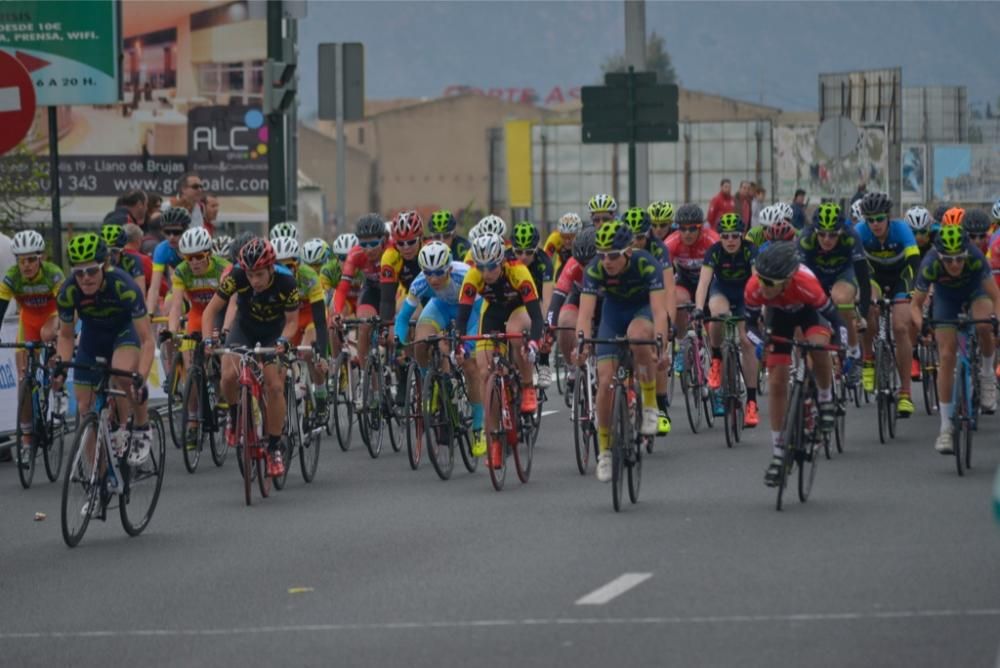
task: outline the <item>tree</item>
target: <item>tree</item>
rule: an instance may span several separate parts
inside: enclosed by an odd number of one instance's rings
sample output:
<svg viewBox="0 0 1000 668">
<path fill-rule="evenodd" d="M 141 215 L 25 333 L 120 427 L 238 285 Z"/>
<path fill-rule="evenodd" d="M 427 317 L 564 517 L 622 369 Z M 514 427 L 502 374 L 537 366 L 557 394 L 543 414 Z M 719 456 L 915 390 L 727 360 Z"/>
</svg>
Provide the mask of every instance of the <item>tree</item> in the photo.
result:
<svg viewBox="0 0 1000 668">
<path fill-rule="evenodd" d="M 5 232 L 22 225 L 25 215 L 32 212 L 45 210 L 47 201 L 43 194 L 40 182 L 48 178 L 47 158 L 33 154 L 23 142 L 0 159 L 0 229 Z"/>
<path fill-rule="evenodd" d="M 665 46 L 665 39 L 654 31 L 647 37 L 646 50 L 646 70 L 657 73 L 657 82 L 661 84 L 677 84 L 677 76 L 672 64 L 670 56 Z M 603 73 L 620 72 L 627 72 L 628 63 L 623 52 L 617 52 L 608 58 L 602 66 Z"/>
</svg>

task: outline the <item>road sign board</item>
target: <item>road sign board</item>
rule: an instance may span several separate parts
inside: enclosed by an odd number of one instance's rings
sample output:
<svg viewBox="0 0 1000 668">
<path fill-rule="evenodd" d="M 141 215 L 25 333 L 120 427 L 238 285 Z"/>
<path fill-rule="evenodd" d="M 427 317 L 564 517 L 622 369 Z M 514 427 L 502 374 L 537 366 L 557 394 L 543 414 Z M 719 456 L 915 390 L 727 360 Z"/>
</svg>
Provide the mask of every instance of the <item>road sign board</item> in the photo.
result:
<svg viewBox="0 0 1000 668">
<path fill-rule="evenodd" d="M 356 121 L 364 119 L 364 51 L 362 43 L 343 43 L 343 62 L 340 70 L 343 81 L 344 96 L 343 109 L 344 121 Z M 336 106 L 337 94 L 335 79 L 338 66 L 336 56 L 336 43 L 321 43 L 318 48 L 318 118 L 326 120 L 336 120 Z"/>
<path fill-rule="evenodd" d="M 605 85 L 609 87 L 624 88 L 628 88 L 628 83 L 629 73 L 624 72 L 620 73 L 605 73 Z M 634 72 L 634 85 L 637 87 L 654 86 L 657 84 L 655 72 Z"/>
<path fill-rule="evenodd" d="M 30 74 L 18 60 L 8 53 L 0 51 L 0 156 L 19 144 L 30 130 L 36 110 L 36 99 L 34 87 Z"/>
<path fill-rule="evenodd" d="M 603 143 L 627 143 L 629 140 L 629 134 L 628 129 L 624 126 L 614 127 L 610 126 L 588 125 L 582 125 L 582 143 L 586 144 Z"/>
<path fill-rule="evenodd" d="M 848 117 L 843 116 L 829 117 L 822 122 L 816 133 L 816 139 L 819 149 L 828 157 L 834 159 L 842 159 L 854 153 L 857 149 L 860 136 L 858 128 Z"/>
<path fill-rule="evenodd" d="M 582 143 L 673 142 L 678 140 L 679 95 L 677 85 L 659 85 L 655 83 L 655 75 L 651 73 L 633 73 L 635 88 L 630 92 L 627 86 L 629 74 L 606 74 L 606 81 L 611 85 L 582 87 L 581 92 Z"/>
</svg>

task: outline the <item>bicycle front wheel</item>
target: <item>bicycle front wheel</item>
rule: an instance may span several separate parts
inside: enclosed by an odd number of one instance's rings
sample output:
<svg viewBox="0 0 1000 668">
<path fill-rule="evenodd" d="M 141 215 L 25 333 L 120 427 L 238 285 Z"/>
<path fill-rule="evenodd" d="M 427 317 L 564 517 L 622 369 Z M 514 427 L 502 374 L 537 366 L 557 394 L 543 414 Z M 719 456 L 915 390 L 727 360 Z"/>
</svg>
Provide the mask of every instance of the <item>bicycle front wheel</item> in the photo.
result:
<svg viewBox="0 0 1000 668">
<path fill-rule="evenodd" d="M 507 467 L 508 447 L 507 434 L 504 428 L 503 413 L 512 409 L 511 405 L 505 405 L 504 388 L 503 382 L 496 374 L 492 374 L 488 380 L 489 393 L 486 408 L 487 424 L 491 424 L 495 427 L 487 435 L 488 446 L 487 461 L 491 482 L 496 491 L 501 491 L 505 482 Z"/>
<path fill-rule="evenodd" d="M 442 373 L 430 370 L 425 378 L 422 393 L 423 404 L 422 411 L 427 453 L 434 469 L 441 480 L 450 480 L 454 465 L 454 454 L 456 442 L 451 412 L 450 380 Z"/>
<path fill-rule="evenodd" d="M 205 408 L 202 401 L 202 378 L 200 370 L 192 368 L 188 375 L 188 379 L 183 394 L 182 414 L 181 421 L 184 433 L 182 450 L 185 467 L 188 473 L 195 473 L 199 464 L 205 436 L 204 421 L 204 414 Z"/>
<path fill-rule="evenodd" d="M 689 339 L 685 339 L 682 343 L 682 351 L 684 368 L 681 375 L 681 387 L 685 402 L 685 406 L 690 426 L 693 433 L 698 433 L 702 420 L 701 395 L 696 367 L 698 360 Z"/>
<path fill-rule="evenodd" d="M 616 512 L 620 512 L 622 505 L 622 500 L 625 483 L 625 452 L 627 440 L 630 436 L 630 418 L 628 408 L 626 391 L 623 386 L 617 385 L 614 391 L 612 409 L 612 427 L 611 440 L 612 464 L 612 497 L 613 507 Z"/>
<path fill-rule="evenodd" d="M 956 428 L 953 435 L 953 450 L 958 476 L 964 476 L 964 459 L 963 454 L 965 449 L 971 447 L 972 432 L 971 425 L 971 417 L 969 409 L 969 375 L 963 363 L 960 359 L 956 367 L 955 388 L 954 392 L 956 396 L 954 405 L 955 417 L 953 421 Z"/>
<path fill-rule="evenodd" d="M 134 537 L 142 533 L 152 519 L 162 487 L 165 465 L 166 440 L 161 418 L 155 413 L 151 411 L 149 426 L 152 443 L 148 459 L 142 464 L 135 467 L 123 462 L 122 469 L 125 485 L 119 500 L 120 517 L 123 527 L 128 534 Z M 134 431 L 131 438 L 137 438 Z"/>
<path fill-rule="evenodd" d="M 184 428 L 182 412 L 183 391 L 184 389 L 182 379 L 184 374 L 182 354 L 176 353 L 168 371 L 166 388 L 169 430 L 171 438 L 176 448 L 184 448 Z"/>
<path fill-rule="evenodd" d="M 376 355 L 370 355 L 366 362 L 364 377 L 362 383 L 362 402 L 363 408 L 360 417 L 362 436 L 368 450 L 370 457 L 374 459 L 380 457 L 382 446 L 384 421 L 382 416 L 381 375 Z"/>
<path fill-rule="evenodd" d="M 572 399 L 572 418 L 574 430 L 575 456 L 578 470 L 581 475 L 586 475 L 589 467 L 591 448 L 596 453 L 597 446 L 596 427 L 593 421 L 593 411 L 588 397 L 593 388 L 587 387 L 585 381 L 574 384 Z M 584 377 L 584 370 L 580 370 L 580 374 Z"/>
<path fill-rule="evenodd" d="M 350 359 L 346 353 L 342 353 L 335 361 L 332 373 L 332 381 L 329 394 L 332 405 L 330 412 L 330 416 L 340 449 L 345 452 L 350 449 L 350 442 L 354 421 L 354 404 L 355 380 Z"/>
<path fill-rule="evenodd" d="M 411 362 L 406 369 L 406 374 L 403 421 L 405 428 L 408 460 L 411 470 L 418 470 L 423 452 L 423 425 L 421 381 L 419 372 L 419 368 L 415 362 Z"/>
<path fill-rule="evenodd" d="M 776 510 L 781 511 L 783 504 L 783 496 L 788 483 L 788 479 L 795 461 L 795 454 L 801 441 L 804 425 L 802 407 L 802 386 L 796 383 L 792 388 L 787 405 L 788 409 L 785 416 L 785 422 L 782 430 L 783 458 L 777 489 Z"/>
<path fill-rule="evenodd" d="M 25 406 L 30 413 L 32 424 L 37 425 L 38 421 L 35 415 L 35 409 L 32 405 L 32 393 L 34 382 L 29 378 L 25 378 L 20 384 L 16 418 L 17 425 L 15 445 L 17 470 L 20 483 L 24 489 L 30 488 L 33 480 L 38 451 L 38 441 L 42 436 L 36 428 L 30 436 L 32 442 L 25 447 L 24 443 L 25 435 L 22 431 L 20 416 Z"/>
<path fill-rule="evenodd" d="M 723 422 L 727 447 L 732 448 L 740 439 L 739 431 L 742 424 L 742 405 L 740 399 L 740 392 L 737 377 L 739 370 L 731 349 L 728 346 L 724 348 L 722 360 L 723 374 L 723 387 L 725 412 Z"/>
<path fill-rule="evenodd" d="M 61 525 L 64 542 L 70 547 L 75 547 L 80 541 L 85 533 L 91 517 L 96 514 L 99 501 L 100 488 L 103 478 L 99 474 L 98 451 L 100 447 L 100 462 L 106 465 L 102 445 L 98 441 L 98 417 L 96 413 L 90 413 L 79 420 L 79 426 L 70 453 L 69 464 L 64 476 L 61 507 Z"/>
<path fill-rule="evenodd" d="M 640 440 L 655 438 L 651 436 L 639 437 L 641 425 L 642 406 L 641 401 L 641 393 L 636 393 L 634 400 L 629 403 L 629 422 L 630 432 L 626 441 L 627 446 L 626 453 L 626 465 L 628 477 L 629 500 L 634 504 L 638 502 L 641 483 L 642 469 L 642 459 L 643 455 Z"/>
<path fill-rule="evenodd" d="M 394 361 L 387 360 L 383 369 L 382 393 L 383 399 L 383 412 L 390 443 L 393 452 L 399 453 L 402 448 L 402 443 L 400 411 L 404 410 L 402 403 L 397 403 L 397 396 L 399 389 L 398 375 L 400 370 Z"/>
<path fill-rule="evenodd" d="M 68 428 L 65 415 L 53 414 L 50 409 L 49 415 L 45 418 L 47 438 L 48 442 L 43 452 L 44 463 L 49 482 L 55 482 L 59 477 L 63 461 L 65 436 Z M 47 406 L 52 407 L 51 396 Z"/>
<path fill-rule="evenodd" d="M 227 409 L 218 408 L 218 392 L 214 383 L 210 380 L 206 386 L 206 403 L 212 420 L 203 427 L 208 433 L 212 460 L 216 467 L 223 466 L 228 455 L 228 445 L 226 441 L 224 425 L 226 425 Z"/>
</svg>

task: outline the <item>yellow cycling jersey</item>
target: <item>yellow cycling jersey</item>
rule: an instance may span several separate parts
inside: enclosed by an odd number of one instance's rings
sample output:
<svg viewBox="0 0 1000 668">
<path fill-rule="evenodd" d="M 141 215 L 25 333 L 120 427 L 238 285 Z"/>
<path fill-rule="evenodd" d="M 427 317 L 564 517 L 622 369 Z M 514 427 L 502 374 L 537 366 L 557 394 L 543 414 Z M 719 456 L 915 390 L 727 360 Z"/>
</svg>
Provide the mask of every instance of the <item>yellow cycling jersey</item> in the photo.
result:
<svg viewBox="0 0 1000 668">
<path fill-rule="evenodd" d="M 494 283 L 486 283 L 480 270 L 474 266 L 466 273 L 460 293 L 460 304 L 473 304 L 477 295 L 482 295 L 483 299 L 491 305 L 511 309 L 538 300 L 538 293 L 529 269 L 519 261 L 503 261 L 501 276 Z"/>
</svg>

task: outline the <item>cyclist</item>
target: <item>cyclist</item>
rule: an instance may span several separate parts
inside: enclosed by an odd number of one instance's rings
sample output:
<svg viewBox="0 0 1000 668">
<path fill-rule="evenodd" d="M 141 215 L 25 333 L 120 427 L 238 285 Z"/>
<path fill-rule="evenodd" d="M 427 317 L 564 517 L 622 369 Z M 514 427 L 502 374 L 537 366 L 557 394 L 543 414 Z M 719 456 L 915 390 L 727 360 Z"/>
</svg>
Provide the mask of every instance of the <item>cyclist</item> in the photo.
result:
<svg viewBox="0 0 1000 668">
<path fill-rule="evenodd" d="M 212 238 L 212 252 L 215 257 L 228 261 L 229 256 L 231 255 L 234 239 L 230 236 L 222 234 L 224 235 L 218 235 Z"/>
<path fill-rule="evenodd" d="M 780 214 L 775 205 L 769 205 L 760 210 L 758 217 L 760 224 L 749 229 L 745 236 L 746 240 L 751 242 L 759 251 L 767 241 L 768 229 L 772 224 L 780 219 Z"/>
<path fill-rule="evenodd" d="M 572 255 L 572 241 L 581 230 L 583 225 L 579 215 L 573 212 L 567 212 L 560 217 L 556 230 L 551 233 L 546 240 L 543 248 L 546 255 L 551 259 L 555 272 L 556 279 L 563 267 Z"/>
<path fill-rule="evenodd" d="M 395 334 L 404 345 L 411 343 L 408 339 L 410 318 L 420 305 L 424 304 L 417 321 L 415 331 L 415 340 L 421 340 L 448 330 L 457 317 L 460 292 L 466 275 L 471 268 L 466 263 L 453 261 L 449 247 L 443 241 L 431 241 L 421 248 L 418 254 L 421 272 L 412 283 L 395 320 Z M 475 357 L 467 356 L 462 363 L 472 414 L 472 426 L 473 432 L 472 455 L 478 457 L 486 453 L 486 440 L 483 431 L 483 411 L 480 382 Z M 414 344 L 414 356 L 423 377 L 428 367 L 428 350 L 426 344 Z M 472 335 L 477 333 L 482 299 L 478 298 L 473 306 L 473 311 L 467 322 L 465 334 Z M 473 347 L 470 342 L 465 347 L 468 352 Z"/>
<path fill-rule="evenodd" d="M 618 205 L 616 201 L 612 196 L 605 194 L 596 194 L 588 201 L 588 208 L 592 225 L 598 227 L 603 223 L 614 219 L 617 211 Z"/>
<path fill-rule="evenodd" d="M 985 256 L 989 251 L 989 238 L 991 223 L 989 215 L 984 210 L 977 208 L 971 208 L 966 210 L 961 225 L 967 234 L 970 244 L 979 250 Z"/>
<path fill-rule="evenodd" d="M 904 217 L 913 234 L 919 250 L 922 260 L 933 247 L 933 240 L 939 226 L 933 219 L 927 209 L 921 206 L 914 206 L 907 211 Z"/>
<path fill-rule="evenodd" d="M 548 326 L 561 328 L 557 336 L 558 344 L 567 360 L 570 356 L 570 352 L 575 349 L 576 343 L 575 331 L 579 302 L 583 284 L 583 277 L 585 268 L 593 258 L 596 252 L 595 243 L 596 229 L 592 226 L 587 226 L 574 238 L 572 255 L 556 283 L 546 316 Z M 566 368 L 567 394 L 572 395 L 575 382 L 576 367 L 570 363 Z"/>
<path fill-rule="evenodd" d="M 147 288 L 146 309 L 151 314 L 156 314 L 160 301 L 161 289 L 164 293 L 167 289 L 168 268 L 172 270 L 178 266 L 182 260 L 178 249 L 180 237 L 191 224 L 191 217 L 187 210 L 182 207 L 178 206 L 169 209 L 161 215 L 161 230 L 166 238 L 157 245 L 153 252 L 153 272 L 150 284 Z"/>
<path fill-rule="evenodd" d="M 623 214 L 622 219 L 629 227 L 633 234 L 632 248 L 644 250 L 650 253 L 663 269 L 664 303 L 670 323 L 675 321 L 677 317 L 674 272 L 667 249 L 663 242 L 652 234 L 651 219 L 647 211 L 641 207 L 631 207 Z M 671 425 L 669 414 L 668 386 L 669 374 L 667 369 L 657 370 L 656 383 L 656 396 L 658 412 L 658 425 L 657 434 L 662 436 L 670 433 Z"/>
<path fill-rule="evenodd" d="M 232 297 L 236 295 L 236 315 L 225 341 L 226 346 L 265 347 L 277 346 L 280 356 L 268 361 L 263 368 L 265 399 L 264 404 L 264 430 L 268 436 L 267 474 L 279 478 L 285 471 L 279 447 L 286 414 L 284 376 L 278 360 L 290 346 L 289 341 L 297 334 L 300 300 L 296 280 L 292 275 L 275 271 L 276 255 L 270 242 L 255 236 L 239 250 L 239 263 L 221 281 L 218 288 L 202 314 L 202 334 L 208 350 L 214 345 L 216 318 L 220 316 Z M 237 401 L 239 388 L 237 359 L 227 354 L 222 360 L 221 395 L 230 407 L 230 423 L 227 441 L 234 445 Z"/>
<path fill-rule="evenodd" d="M 854 386 L 861 378 L 861 354 L 855 322 L 855 300 L 857 299 L 862 313 L 868 313 L 871 297 L 871 283 L 869 265 L 860 239 L 855 231 L 842 218 L 840 205 L 830 202 L 819 205 L 817 221 L 803 230 L 797 241 L 800 254 L 805 265 L 815 274 L 843 317 L 847 330 L 848 357 L 852 360 L 847 370 L 848 382 Z"/>
<path fill-rule="evenodd" d="M 506 241 L 507 230 L 507 226 L 504 220 L 498 216 L 491 214 L 481 219 L 470 231 L 469 236 L 470 244 L 474 245 L 476 239 L 481 236 L 488 234 L 494 234 L 501 237 L 504 241 L 505 249 L 510 247 L 510 243 Z M 475 263 L 470 245 L 469 250 L 463 258 L 463 261 L 473 267 Z"/>
<path fill-rule="evenodd" d="M 876 298 L 884 297 L 896 300 L 903 300 L 909 297 L 920 262 L 920 256 L 916 241 L 908 225 L 904 221 L 888 219 L 892 201 L 884 192 L 869 192 L 861 199 L 861 210 L 864 220 L 855 227 L 873 270 L 872 280 L 873 294 Z M 912 375 L 920 376 L 919 364 L 914 370 L 910 309 L 906 303 L 895 303 L 892 308 L 892 322 L 897 366 L 901 382 L 897 410 L 899 417 L 908 419 L 914 409 L 911 399 Z M 873 340 L 876 333 L 877 310 L 871 307 L 868 316 L 868 326 L 863 337 L 864 352 L 863 385 L 866 391 L 873 392 L 875 379 Z"/>
<path fill-rule="evenodd" d="M 105 223 L 101 228 L 101 235 L 108 248 L 110 264 L 120 268 L 132 277 L 139 287 L 142 294 L 146 294 L 146 288 L 145 277 L 142 264 L 134 255 L 124 252 L 127 241 L 126 233 L 121 225 Z"/>
<path fill-rule="evenodd" d="M 464 258 L 470 247 L 469 240 L 457 234 L 457 221 L 450 210 L 437 210 L 432 213 L 429 225 L 429 232 L 428 237 L 432 240 L 442 241 L 450 248 L 452 258 Z"/>
<path fill-rule="evenodd" d="M 522 263 L 506 258 L 503 239 L 497 235 L 487 233 L 477 238 L 471 246 L 475 265 L 467 271 L 462 285 L 456 321 L 458 331 L 466 331 L 477 297 L 481 295 L 483 300 L 480 330 L 483 334 L 502 332 L 518 335 L 524 330 L 529 330 L 528 355 L 523 354 L 521 345 L 513 345 L 513 359 L 519 371 L 522 386 L 520 411 L 533 414 L 537 409 L 537 396 L 532 380 L 532 369 L 538 349 L 544 323 L 537 291 L 530 272 Z M 486 396 L 488 389 L 484 385 L 489 376 L 488 371 L 493 342 L 480 340 L 475 347 L 482 392 L 481 396 Z M 495 468 L 499 465 L 500 449 L 498 440 L 488 444 L 491 450 L 490 465 Z M 497 425 L 487 423 L 487 428 L 492 431 Z M 464 349 L 460 347 L 456 352 L 464 357 Z"/>
<path fill-rule="evenodd" d="M 542 313 L 547 313 L 554 287 L 553 270 L 553 263 L 548 254 L 539 249 L 540 234 L 536 226 L 531 222 L 523 221 L 514 225 L 511 237 L 511 247 L 506 250 L 506 258 L 516 260 L 528 267 L 541 300 L 540 305 Z M 551 386 L 552 374 L 548 349 L 544 345 L 539 354 L 538 367 L 538 386 L 542 388 Z"/>
<path fill-rule="evenodd" d="M 657 201 L 650 204 L 646 211 L 650 214 L 652 232 L 655 237 L 663 242 L 672 230 L 674 225 L 674 207 L 670 202 L 664 201 Z"/>
<path fill-rule="evenodd" d="M 828 344 L 831 334 L 830 325 L 837 334 L 843 325 L 837 310 L 813 273 L 800 262 L 796 244 L 791 242 L 775 242 L 759 252 L 755 264 L 756 273 L 748 281 L 744 291 L 745 302 L 751 321 L 759 320 L 762 307 L 767 306 L 766 314 L 768 331 L 783 338 L 792 339 L 798 327 L 808 341 L 818 344 Z M 772 459 L 765 473 L 765 484 L 772 487 L 777 484 L 783 462 L 782 430 L 787 404 L 791 344 L 774 342 L 768 346 L 767 362 L 769 373 L 769 412 L 772 440 Z M 832 362 L 830 353 L 812 350 L 810 356 L 818 390 L 821 430 L 828 433 L 834 428 L 835 416 L 832 388 Z"/>
<path fill-rule="evenodd" d="M 669 258 L 673 264 L 676 281 L 676 300 L 677 306 L 692 304 L 696 291 L 706 253 L 719 238 L 715 231 L 706 226 L 703 210 L 696 204 L 684 204 L 676 211 L 675 220 L 679 229 L 667 237 L 666 244 Z M 679 338 L 687 331 L 688 311 L 678 310 L 676 317 L 676 331 Z M 683 356 L 677 355 L 674 362 L 675 373 L 680 373 L 683 369 Z"/>
<path fill-rule="evenodd" d="M 712 315 L 719 317 L 731 315 L 739 317 L 745 317 L 744 290 L 752 272 L 753 262 L 756 256 L 756 247 L 744 238 L 744 222 L 738 213 L 724 213 L 719 220 L 719 241 L 712 245 L 706 253 L 701 269 L 694 302 L 696 306 L 695 317 L 700 320 L 701 313 L 707 309 Z M 755 346 L 746 335 L 746 322 L 739 324 L 743 374 L 747 389 L 747 403 L 744 416 L 744 427 L 755 428 L 759 422 L 757 400 L 757 362 Z M 708 379 L 710 389 L 718 390 L 722 383 L 721 347 L 723 335 L 722 323 L 712 322 L 708 328 L 710 340 L 712 361 Z M 716 391 L 713 408 L 716 415 L 722 414 L 725 409 L 721 402 L 721 395 Z"/>
<path fill-rule="evenodd" d="M 278 238 L 287 237 L 298 241 L 298 228 L 297 223 L 289 221 L 276 224 L 270 231 L 269 236 L 272 243 Z"/>
<path fill-rule="evenodd" d="M 968 241 L 968 233 L 959 226 L 945 226 L 940 230 L 933 249 L 921 264 L 910 308 L 913 321 L 919 328 L 922 324 L 923 307 L 932 286 L 934 291 L 932 317 L 936 320 L 953 320 L 966 311 L 975 319 L 985 319 L 1000 313 L 1000 290 L 991 278 L 987 263 L 981 252 Z M 943 454 L 953 453 L 952 414 L 955 407 L 951 402 L 956 358 L 957 339 L 954 325 L 934 325 L 934 332 L 939 354 L 937 385 L 941 423 L 934 449 Z M 995 350 L 993 331 L 989 324 L 976 325 L 980 347 L 981 358 L 979 383 L 981 409 L 986 413 L 992 413 L 996 410 L 997 390 L 993 373 Z"/>
<path fill-rule="evenodd" d="M 779 202 L 762 210 L 759 216 L 761 223 L 761 232 L 753 234 L 751 240 L 761 237 L 762 241 L 758 246 L 758 251 L 763 250 L 769 243 L 777 241 L 790 241 L 795 240 L 799 232 L 793 225 L 794 211 L 791 206 L 783 202 Z"/>
<path fill-rule="evenodd" d="M 339 282 L 341 267 L 339 259 L 334 257 L 331 246 L 324 240 L 320 238 L 312 238 L 303 243 L 301 249 L 301 260 L 318 275 L 324 293 Z M 322 276 L 323 267 L 330 263 L 330 278 L 325 281 Z"/>
<path fill-rule="evenodd" d="M 648 252 L 632 248 L 632 232 L 627 224 L 617 220 L 603 223 L 597 230 L 595 237 L 597 258 L 586 266 L 577 324 L 578 334 L 589 337 L 592 330 L 598 294 L 603 294 L 598 338 L 626 337 L 647 340 L 659 334 L 665 346 L 668 339 L 668 319 L 665 305 L 662 267 Z M 600 482 L 609 482 L 612 474 L 610 443 L 612 377 L 616 370 L 616 347 L 610 344 L 600 344 L 596 346 L 598 383 L 596 400 L 599 450 L 596 475 Z M 656 436 L 659 413 L 656 407 L 656 368 L 666 368 L 667 352 L 664 347 L 658 360 L 653 348 L 647 345 L 633 346 L 632 352 L 643 405 L 640 433 L 647 436 Z M 589 345 L 576 356 L 576 365 L 582 365 L 590 353 Z"/>
<path fill-rule="evenodd" d="M 397 301 L 397 294 L 401 291 L 405 294 L 412 282 L 420 272 L 420 266 L 417 258 L 423 239 L 423 222 L 417 211 L 404 211 L 397 214 L 392 221 L 392 237 L 384 251 L 380 263 L 380 316 L 383 322 L 392 322 L 395 316 Z"/>
<path fill-rule="evenodd" d="M 380 280 L 381 271 L 380 264 L 386 245 L 385 222 L 378 213 L 370 213 L 361 217 L 356 224 L 356 234 L 359 244 L 350 250 L 344 263 L 340 282 L 336 288 L 334 296 L 333 318 L 336 323 L 344 316 L 350 295 L 356 290 L 355 282 L 361 283 L 354 309 L 358 318 L 370 318 L 377 315 L 381 297 Z M 357 346 L 359 359 L 364 359 L 368 356 L 371 325 L 366 324 L 359 327 Z M 340 354 L 340 343 L 334 336 L 333 347 L 334 354 Z"/>
<path fill-rule="evenodd" d="M 67 250 L 71 275 L 64 281 L 57 297 L 59 324 L 53 390 L 61 390 L 65 374 L 59 362 L 71 358 L 75 364 L 94 365 L 98 357 L 107 359 L 113 368 L 136 373 L 147 379 L 154 359 L 154 342 L 150 323 L 142 296 L 135 281 L 121 269 L 109 265 L 107 245 L 97 233 L 90 232 L 76 235 L 70 239 Z M 128 377 L 112 377 L 112 384 L 130 397 L 136 443 L 129 453 L 128 462 L 130 466 L 140 466 L 148 460 L 152 441 L 149 424 L 146 387 L 134 388 Z M 92 409 L 95 389 L 100 379 L 100 372 L 88 369 L 74 369 L 74 382 L 78 415 L 84 415 Z M 122 427 L 126 424 L 129 411 L 123 402 L 115 402 L 116 421 L 110 436 L 115 455 L 121 456 L 127 446 L 128 435 Z M 74 354 L 75 324 L 77 316 L 81 323 L 79 341 Z"/>
</svg>

